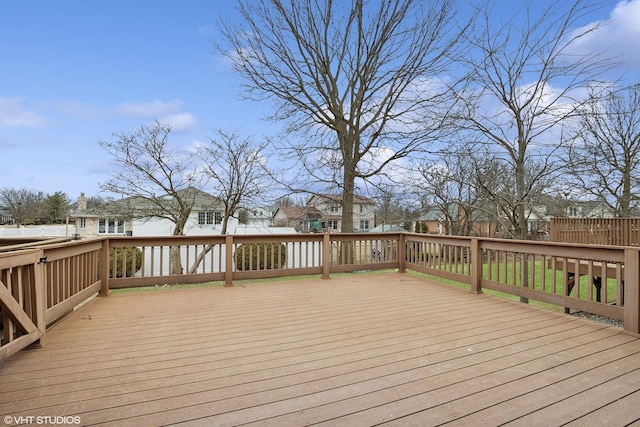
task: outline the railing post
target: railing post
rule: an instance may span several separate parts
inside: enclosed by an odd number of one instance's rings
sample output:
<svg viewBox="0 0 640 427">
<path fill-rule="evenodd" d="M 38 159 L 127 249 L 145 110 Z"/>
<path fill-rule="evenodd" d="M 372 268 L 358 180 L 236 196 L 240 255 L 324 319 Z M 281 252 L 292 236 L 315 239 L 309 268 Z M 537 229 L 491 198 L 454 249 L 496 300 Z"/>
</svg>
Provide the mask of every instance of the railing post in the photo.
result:
<svg viewBox="0 0 640 427">
<path fill-rule="evenodd" d="M 405 267 L 406 255 L 405 240 L 404 233 L 399 233 L 398 242 L 398 272 L 403 273 L 407 272 L 406 271 Z"/>
<path fill-rule="evenodd" d="M 109 285 L 109 258 L 110 246 L 108 237 L 102 240 L 102 247 L 100 252 L 99 267 L 99 278 L 101 282 L 101 288 L 99 294 L 101 296 L 108 296 L 110 292 Z"/>
<path fill-rule="evenodd" d="M 225 287 L 229 287 L 233 286 L 233 235 L 227 234 L 225 237 Z"/>
<path fill-rule="evenodd" d="M 472 238 L 471 241 L 469 260 L 471 264 L 471 270 L 470 274 L 471 282 L 471 291 L 477 293 L 482 293 L 481 284 L 482 270 L 483 266 L 482 259 L 482 252 L 480 247 L 479 238 Z"/>
<path fill-rule="evenodd" d="M 624 271 L 624 328 L 625 332 L 638 336 L 640 333 L 640 251 L 637 249 L 625 249 L 624 256 L 625 260 Z"/>
<path fill-rule="evenodd" d="M 38 329 L 42 334 L 37 343 L 40 346 L 44 346 L 47 340 L 46 331 L 46 322 L 45 318 L 46 314 L 46 300 L 47 302 L 46 293 L 47 289 L 46 284 L 46 259 L 43 250 L 40 250 L 37 258 L 41 261 L 34 265 L 34 298 L 36 315 L 35 324 Z"/>
<path fill-rule="evenodd" d="M 330 233 L 323 233 L 322 250 L 322 279 L 330 279 L 331 250 Z"/>
</svg>

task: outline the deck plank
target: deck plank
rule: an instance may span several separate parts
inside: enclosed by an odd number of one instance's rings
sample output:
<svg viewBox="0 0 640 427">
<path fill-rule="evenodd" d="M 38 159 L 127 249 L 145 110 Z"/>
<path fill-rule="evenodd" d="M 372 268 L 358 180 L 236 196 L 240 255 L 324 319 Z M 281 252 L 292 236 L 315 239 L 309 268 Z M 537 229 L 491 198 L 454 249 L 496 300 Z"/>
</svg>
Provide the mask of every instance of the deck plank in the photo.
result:
<svg viewBox="0 0 640 427">
<path fill-rule="evenodd" d="M 84 425 L 249 425 L 371 425 L 385 422 L 397 425 L 433 425 L 450 422 L 460 425 L 490 425 L 508 422 L 523 426 L 534 420 L 595 423 L 606 419 L 619 426 L 638 421 L 639 390 L 640 339 L 621 333 L 620 329 L 555 312 L 470 292 L 407 274 L 349 274 L 328 280 L 310 279 L 244 285 L 230 288 L 202 288 L 112 295 L 91 302 L 51 329 L 47 347 L 22 351 L 0 365 L 0 413 L 10 415 L 78 415 Z"/>
</svg>

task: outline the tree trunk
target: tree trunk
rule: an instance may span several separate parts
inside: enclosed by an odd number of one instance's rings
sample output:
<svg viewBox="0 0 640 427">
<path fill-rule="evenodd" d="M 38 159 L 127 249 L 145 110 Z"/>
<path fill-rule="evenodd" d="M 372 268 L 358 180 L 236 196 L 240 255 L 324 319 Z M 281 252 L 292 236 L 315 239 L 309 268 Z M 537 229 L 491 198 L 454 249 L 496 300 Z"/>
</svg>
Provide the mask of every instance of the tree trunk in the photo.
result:
<svg viewBox="0 0 640 427">
<path fill-rule="evenodd" d="M 170 274 L 183 274 L 182 267 L 180 246 L 172 246 L 170 249 L 170 256 L 171 260 L 170 267 Z M 178 236 L 184 235 L 184 229 L 188 216 L 189 215 L 183 215 L 175 224 L 173 235 Z"/>
<path fill-rule="evenodd" d="M 354 232 L 353 214 L 354 184 L 354 172 L 345 169 L 344 187 L 342 197 L 342 219 L 341 232 Z"/>
</svg>

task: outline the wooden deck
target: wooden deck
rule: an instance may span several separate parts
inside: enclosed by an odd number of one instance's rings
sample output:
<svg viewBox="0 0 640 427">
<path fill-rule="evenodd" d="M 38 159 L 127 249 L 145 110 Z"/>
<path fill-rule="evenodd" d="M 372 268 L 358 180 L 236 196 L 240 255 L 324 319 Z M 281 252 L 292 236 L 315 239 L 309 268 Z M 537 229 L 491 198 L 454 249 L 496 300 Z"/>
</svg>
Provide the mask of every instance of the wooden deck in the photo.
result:
<svg viewBox="0 0 640 427">
<path fill-rule="evenodd" d="M 408 273 L 342 275 L 329 280 L 313 279 L 241 285 L 230 288 L 200 288 L 113 295 L 95 299 L 53 328 L 45 348 L 24 350 L 0 364 L 0 416 L 11 425 L 38 416 L 76 416 L 81 425 L 245 425 L 289 426 L 318 424 L 340 426 L 393 425 L 516 425 L 520 426 L 583 425 L 611 426 L 640 425 L 640 340 L 615 327 L 426 281 Z"/>
</svg>

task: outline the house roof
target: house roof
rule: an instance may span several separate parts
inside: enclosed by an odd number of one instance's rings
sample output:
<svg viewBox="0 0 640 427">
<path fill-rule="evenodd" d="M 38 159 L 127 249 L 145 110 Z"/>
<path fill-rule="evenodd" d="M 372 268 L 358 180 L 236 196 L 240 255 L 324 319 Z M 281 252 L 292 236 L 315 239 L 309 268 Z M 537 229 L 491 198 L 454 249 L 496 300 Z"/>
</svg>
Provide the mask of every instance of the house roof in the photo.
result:
<svg viewBox="0 0 640 427">
<path fill-rule="evenodd" d="M 443 216 L 441 212 L 437 210 L 429 210 L 420 215 L 418 219 L 420 221 L 439 221 L 441 220 Z"/>
<path fill-rule="evenodd" d="M 276 215 L 278 211 L 283 213 L 288 219 L 300 219 L 306 216 L 317 216 L 318 218 L 322 216 L 322 214 L 317 208 L 313 207 L 287 206 L 279 207 L 276 213 Z"/>
<path fill-rule="evenodd" d="M 308 203 L 315 198 L 319 198 L 338 203 L 342 203 L 342 194 L 315 194 L 310 197 Z M 375 204 L 373 200 L 364 196 L 354 195 L 353 200 L 354 204 L 366 204 L 371 205 Z"/>
<path fill-rule="evenodd" d="M 139 196 L 134 196 L 110 201 L 103 206 L 93 207 L 89 206 L 86 210 L 80 209 L 78 206 L 71 214 L 72 217 L 80 217 L 85 216 L 90 217 L 103 215 L 111 213 L 116 213 L 151 210 L 156 206 L 150 199 Z M 190 187 L 176 191 L 180 196 L 193 201 L 193 211 L 212 209 L 221 205 L 222 201 L 218 198 L 208 193 L 193 187 Z M 168 205 L 173 203 L 174 199 L 172 195 L 164 194 L 155 198 Z"/>
</svg>

